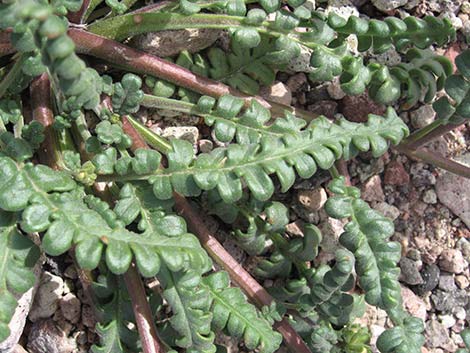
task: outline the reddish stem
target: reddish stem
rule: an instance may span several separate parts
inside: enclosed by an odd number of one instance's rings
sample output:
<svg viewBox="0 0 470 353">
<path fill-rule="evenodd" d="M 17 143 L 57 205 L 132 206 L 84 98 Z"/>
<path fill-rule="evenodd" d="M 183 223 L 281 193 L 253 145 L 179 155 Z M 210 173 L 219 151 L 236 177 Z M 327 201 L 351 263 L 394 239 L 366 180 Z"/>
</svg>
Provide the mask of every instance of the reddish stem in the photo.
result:
<svg viewBox="0 0 470 353">
<path fill-rule="evenodd" d="M 33 119 L 41 123 L 44 127 L 44 132 L 45 138 L 40 147 L 39 158 L 41 163 L 49 166 L 54 169 L 58 169 L 56 154 L 57 139 L 53 128 L 54 116 L 51 98 L 50 83 L 48 75 L 44 73 L 33 80 L 30 86 L 31 102 Z"/>
<path fill-rule="evenodd" d="M 185 218 L 191 231 L 198 237 L 202 245 L 212 258 L 228 272 L 231 278 L 238 286 L 244 290 L 250 300 L 260 307 L 271 304 L 273 299 L 267 291 L 236 261 L 225 249 L 211 233 L 203 222 L 201 214 L 194 209 L 184 197 L 174 192 L 175 208 L 180 215 Z M 277 322 L 274 326 L 283 335 L 286 346 L 293 352 L 298 353 L 312 353 L 303 340 L 291 326 L 285 318 L 281 322 Z M 145 146 L 139 148 L 149 148 L 144 140 L 131 124 L 127 124 L 123 123 L 123 130 L 133 139 L 136 146 Z"/>
<path fill-rule="evenodd" d="M 132 264 L 124 275 L 124 279 L 130 296 L 138 330 L 142 344 L 142 349 L 144 353 L 164 353 L 164 349 L 160 346 L 153 317 L 146 295 L 144 286 L 140 276 L 136 269 L 134 264 Z"/>
<path fill-rule="evenodd" d="M 74 23 L 79 24 L 83 23 L 83 17 L 85 13 L 89 6 L 91 0 L 83 0 L 83 2 L 81 8 L 76 12 L 72 12 L 67 14 L 67 16 L 70 22 Z"/>
</svg>

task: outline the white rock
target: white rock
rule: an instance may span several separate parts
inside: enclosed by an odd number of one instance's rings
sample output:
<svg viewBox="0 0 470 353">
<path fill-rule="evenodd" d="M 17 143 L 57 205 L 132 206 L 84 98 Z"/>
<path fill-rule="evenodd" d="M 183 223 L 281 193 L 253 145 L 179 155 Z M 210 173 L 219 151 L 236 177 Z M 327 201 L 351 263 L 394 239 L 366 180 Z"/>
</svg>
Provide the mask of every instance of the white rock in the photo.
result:
<svg viewBox="0 0 470 353">
<path fill-rule="evenodd" d="M 456 319 L 451 315 L 444 315 L 440 316 L 440 321 L 443 326 L 447 328 L 450 328 L 455 325 L 456 321 Z"/>
<path fill-rule="evenodd" d="M 456 215 L 470 228 L 470 179 L 447 172 L 443 172 L 438 178 L 436 184 L 436 190 L 439 201 L 443 203 L 446 206 Z M 455 160 L 470 167 L 470 153 L 466 153 Z"/>
<path fill-rule="evenodd" d="M 426 191 L 423 196 L 423 201 L 428 204 L 436 204 L 437 202 L 437 197 L 436 192 L 432 189 L 430 189 Z"/>
<path fill-rule="evenodd" d="M 199 136 L 199 131 L 197 127 L 191 126 L 177 126 L 175 127 L 168 127 L 163 130 L 162 135 L 164 137 L 173 137 L 178 139 L 182 139 L 187 141 L 194 145 L 197 143 Z"/>
<path fill-rule="evenodd" d="M 343 18 L 347 19 L 352 16 L 359 16 L 359 12 L 356 7 L 357 6 L 354 6 L 350 0 L 329 0 L 328 5 L 325 11 L 326 14 L 333 12 L 339 16 L 343 17 Z"/>
<path fill-rule="evenodd" d="M 260 92 L 261 96 L 269 100 L 282 104 L 286 105 L 290 105 L 292 100 L 292 92 L 288 86 L 281 82 L 276 82 L 268 87 L 263 87 Z"/>
<path fill-rule="evenodd" d="M 404 5 L 409 1 L 407 0 L 372 0 L 372 2 L 376 8 L 380 10 L 381 11 L 390 11 Z"/>
<path fill-rule="evenodd" d="M 287 66 L 287 70 L 293 72 L 301 72 L 308 73 L 312 71 L 313 69 L 310 64 L 310 60 L 312 53 L 312 49 L 306 48 L 303 46 L 301 46 L 300 53 L 296 58 L 292 59 L 288 65 Z"/>
<path fill-rule="evenodd" d="M 301 204 L 306 208 L 312 211 L 317 211 L 321 209 L 327 200 L 327 195 L 324 189 L 320 187 L 316 189 L 310 190 L 299 190 L 298 195 L 298 199 Z"/>
<path fill-rule="evenodd" d="M 52 316 L 58 308 L 58 303 L 64 291 L 64 283 L 61 277 L 56 276 L 46 271 L 42 275 L 38 290 L 31 310 L 28 317 L 33 323 L 41 319 L 48 318 Z"/>
</svg>

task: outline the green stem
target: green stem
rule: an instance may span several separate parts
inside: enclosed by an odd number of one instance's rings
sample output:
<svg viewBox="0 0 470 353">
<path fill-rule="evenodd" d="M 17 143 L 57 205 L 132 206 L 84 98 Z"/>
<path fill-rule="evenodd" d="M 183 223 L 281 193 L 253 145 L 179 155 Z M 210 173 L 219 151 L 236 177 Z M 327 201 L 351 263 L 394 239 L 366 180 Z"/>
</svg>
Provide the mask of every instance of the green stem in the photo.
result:
<svg viewBox="0 0 470 353">
<path fill-rule="evenodd" d="M 21 70 L 24 63 L 27 57 L 25 54 L 21 54 L 16 61 L 10 70 L 4 78 L 0 83 L 0 98 L 2 98 L 11 84 L 18 80 L 21 73 Z"/>
<path fill-rule="evenodd" d="M 142 106 L 150 108 L 169 110 L 175 111 L 188 114 L 198 114 L 196 115 L 202 114 L 197 109 L 197 105 L 192 103 L 186 102 L 179 100 L 155 96 L 154 95 L 144 94 L 144 97 L 141 103 Z"/>
<path fill-rule="evenodd" d="M 148 128 L 144 126 L 138 122 L 133 118 L 131 116 L 127 116 L 127 119 L 135 130 L 139 133 L 150 146 L 161 152 L 165 154 L 169 153 L 172 149 L 172 147 L 168 140 L 160 136 Z"/>
<path fill-rule="evenodd" d="M 88 129 L 84 114 L 82 112 L 76 120 L 75 119 L 75 124 L 80 135 L 84 143 L 85 142 L 92 136 L 92 135 Z"/>
</svg>

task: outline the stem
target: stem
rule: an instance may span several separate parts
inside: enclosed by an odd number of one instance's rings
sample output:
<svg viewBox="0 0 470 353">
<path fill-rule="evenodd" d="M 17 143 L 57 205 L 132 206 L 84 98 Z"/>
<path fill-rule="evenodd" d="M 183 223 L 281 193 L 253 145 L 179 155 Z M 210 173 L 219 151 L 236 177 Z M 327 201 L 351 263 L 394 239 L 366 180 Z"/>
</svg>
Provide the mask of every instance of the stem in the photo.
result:
<svg viewBox="0 0 470 353">
<path fill-rule="evenodd" d="M 437 121 L 429 125 L 424 128 L 417 131 L 411 135 L 399 145 L 406 145 L 410 149 L 415 150 L 429 143 L 439 137 L 444 135 L 449 132 L 466 123 L 468 121 L 458 124 L 436 124 L 439 122 Z"/>
<path fill-rule="evenodd" d="M 0 98 L 2 98 L 11 84 L 16 81 L 17 81 L 19 76 L 21 73 L 21 69 L 26 58 L 25 54 L 21 54 L 16 61 L 10 70 L 0 83 Z M 0 52 L 1 54 L 1 50 L 0 48 Z"/>
<path fill-rule="evenodd" d="M 448 171 L 466 178 L 470 178 L 470 167 L 464 165 L 460 163 L 444 157 L 430 151 L 426 148 L 421 148 L 417 150 L 412 149 L 406 145 L 401 145 L 396 147 L 397 150 L 411 157 L 420 159 L 427 163 L 431 164 Z"/>
<path fill-rule="evenodd" d="M 84 16 L 88 9 L 90 5 L 90 0 L 83 0 L 83 2 L 81 8 L 76 12 L 70 13 L 69 12 L 67 16 L 70 22 L 78 24 L 82 24 L 84 19 Z"/>
<path fill-rule="evenodd" d="M 144 286 L 140 276 L 136 269 L 134 264 L 132 264 L 124 275 L 124 279 L 130 296 L 138 330 L 142 344 L 142 349 L 144 353 L 159 353 L 164 352 L 163 348 L 160 346 L 153 317 L 146 295 Z"/>
<path fill-rule="evenodd" d="M 94 56 L 115 64 L 129 71 L 152 75 L 171 82 L 175 84 L 192 90 L 202 94 L 219 97 L 228 94 L 244 98 L 248 103 L 251 97 L 243 94 L 221 83 L 198 75 L 177 65 L 160 58 L 132 48 L 115 41 L 78 29 L 70 29 L 68 33 L 75 43 L 79 53 Z M 265 106 L 270 107 L 268 103 L 260 97 L 256 97 L 258 101 Z"/>
<path fill-rule="evenodd" d="M 164 138 L 163 138 L 148 128 L 142 125 L 130 116 L 127 116 L 122 119 L 123 123 L 123 128 L 126 133 L 132 138 L 133 142 L 133 148 L 134 150 L 136 145 L 139 148 L 147 148 L 147 142 L 150 146 L 163 153 L 166 154 L 172 150 L 171 144 Z M 144 137 L 141 143 L 139 138 L 137 139 L 136 135 Z"/>
<path fill-rule="evenodd" d="M 202 245 L 212 258 L 228 272 L 231 278 L 247 295 L 250 300 L 260 307 L 271 304 L 273 299 L 265 289 L 235 260 L 210 232 L 202 220 L 202 215 L 192 207 L 184 197 L 174 192 L 175 207 L 179 214 L 185 218 L 188 223 L 189 228 L 199 239 Z M 275 328 L 283 335 L 286 346 L 294 353 L 312 353 L 303 340 L 285 319 L 280 322 L 274 324 Z M 124 131 L 130 136 L 134 136 L 139 140 L 138 145 L 145 144 L 145 141 L 133 127 L 129 125 L 123 125 Z M 132 128 L 135 132 L 129 131 Z"/>
<path fill-rule="evenodd" d="M 47 74 L 44 73 L 33 80 L 30 87 L 31 101 L 33 119 L 41 123 L 44 127 L 44 132 L 45 138 L 40 147 L 39 155 L 39 159 L 41 163 L 49 166 L 54 169 L 59 169 L 58 162 L 60 159 L 57 149 L 57 137 L 53 128 L 54 116 L 52 106 L 50 82 Z"/>
</svg>

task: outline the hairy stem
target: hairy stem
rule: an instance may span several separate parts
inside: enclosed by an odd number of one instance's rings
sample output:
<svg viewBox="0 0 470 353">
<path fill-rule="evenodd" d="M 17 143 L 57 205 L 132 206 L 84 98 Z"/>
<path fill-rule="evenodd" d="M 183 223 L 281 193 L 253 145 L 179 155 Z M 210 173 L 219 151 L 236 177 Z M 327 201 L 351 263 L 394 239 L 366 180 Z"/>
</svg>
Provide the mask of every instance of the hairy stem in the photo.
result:
<svg viewBox="0 0 470 353">
<path fill-rule="evenodd" d="M 448 171 L 461 176 L 468 178 L 470 178 L 470 167 L 464 165 L 460 163 L 439 155 L 430 151 L 426 148 L 421 148 L 416 150 L 412 149 L 406 145 L 401 145 L 396 147 L 397 150 L 404 153 L 410 157 L 419 159 L 427 163 L 431 164 Z"/>
<path fill-rule="evenodd" d="M 57 137 L 53 128 L 54 116 L 52 107 L 50 82 L 47 74 L 43 73 L 32 81 L 30 88 L 32 112 L 33 118 L 44 126 L 44 132 L 45 138 L 40 147 L 39 156 L 40 162 L 49 166 L 54 169 L 58 169 L 58 163 L 59 159 L 57 148 Z"/>
<path fill-rule="evenodd" d="M 273 299 L 267 291 L 237 262 L 225 249 L 211 233 L 202 220 L 200 212 L 196 211 L 184 197 L 174 192 L 175 207 L 178 213 L 185 218 L 191 231 L 197 236 L 204 248 L 215 261 L 220 265 L 229 273 L 231 278 L 246 294 L 250 300 L 260 307 L 271 304 Z M 302 339 L 287 321 L 284 318 L 281 322 L 278 322 L 273 326 L 283 335 L 285 344 L 292 352 L 299 353 L 312 353 Z M 138 138 L 140 141 L 138 145 L 146 144 L 145 141 L 133 127 L 129 125 L 123 125 L 123 129 L 129 136 Z"/>
</svg>

